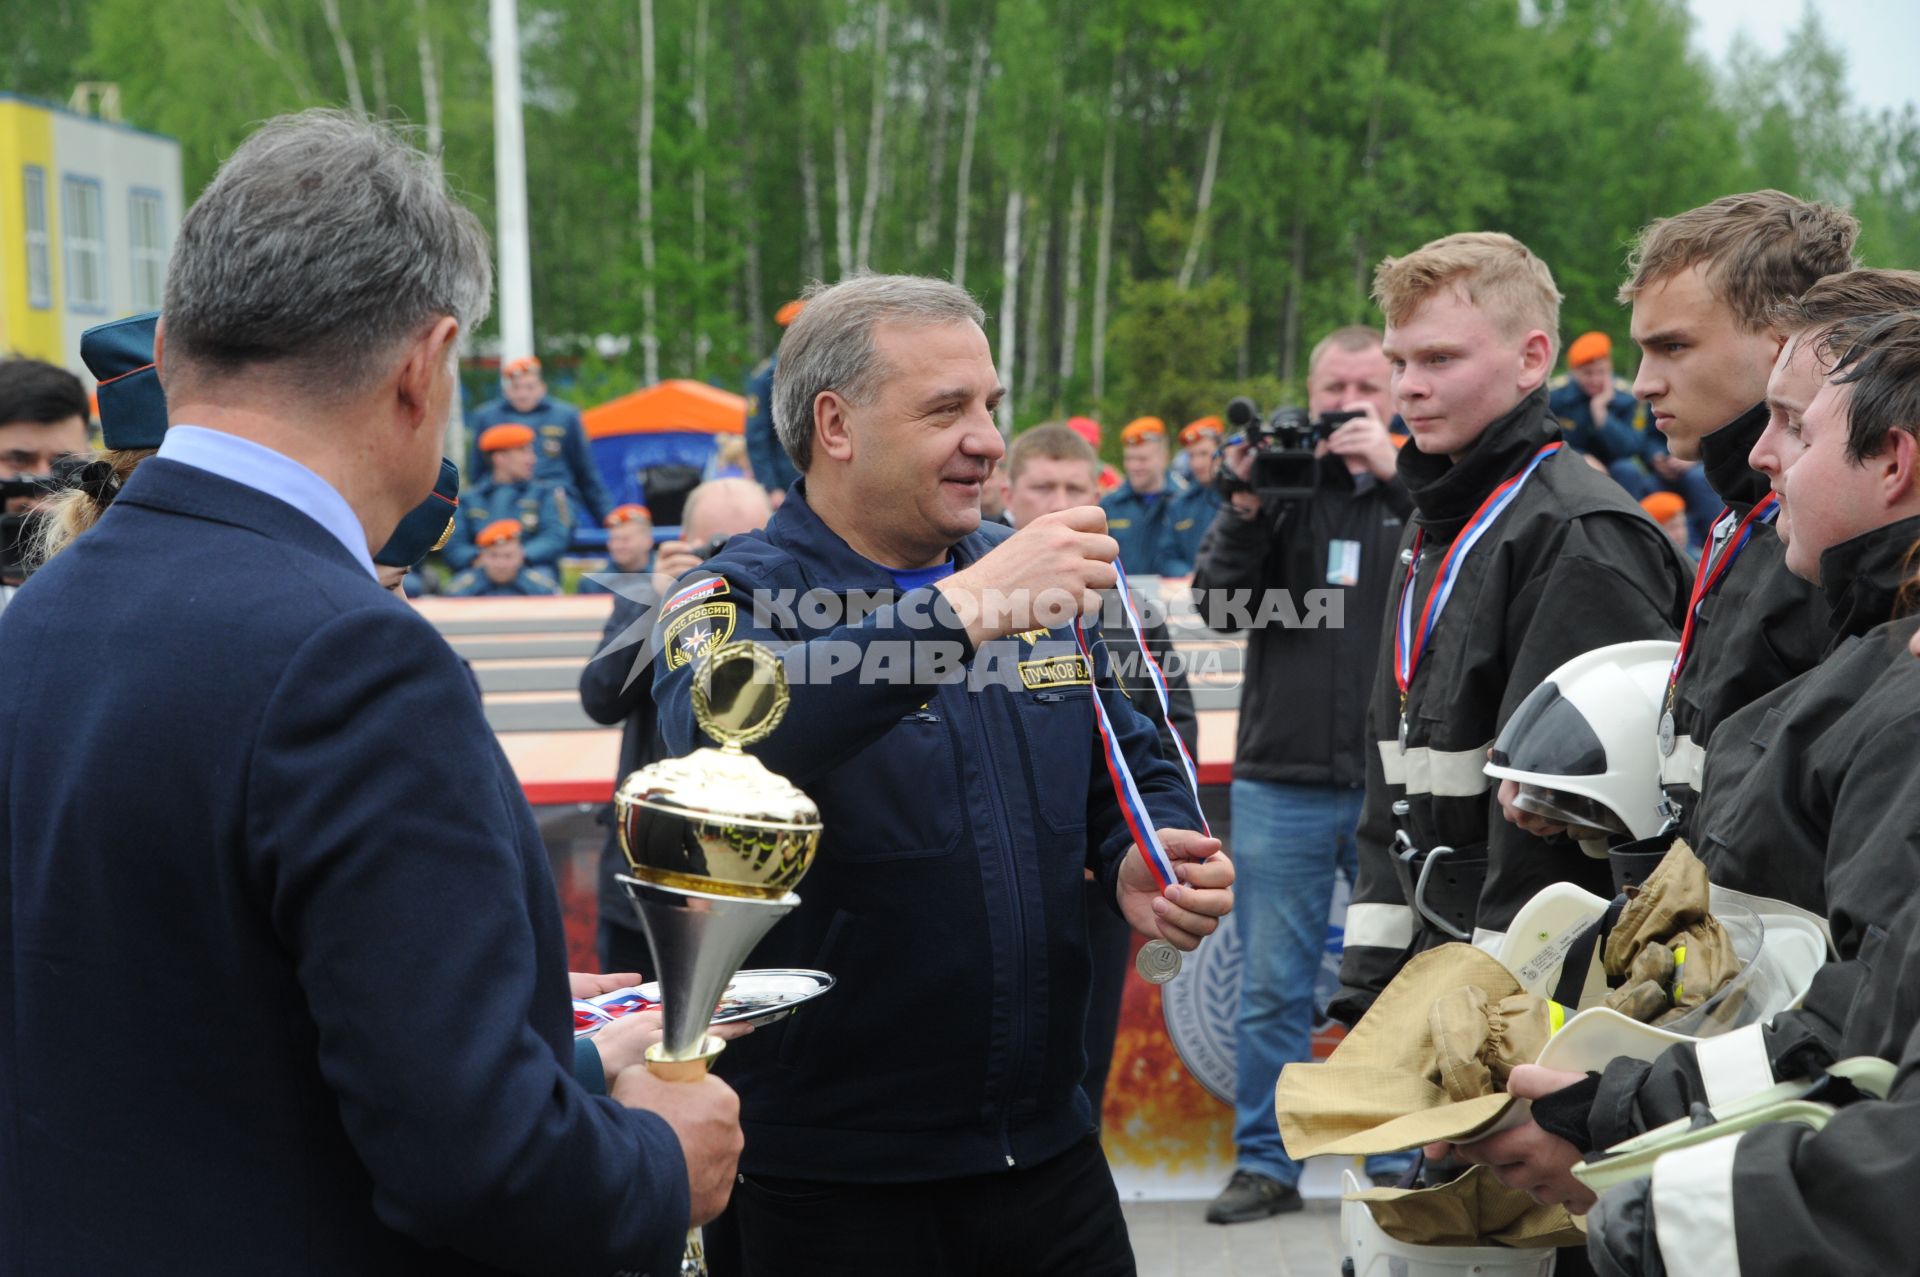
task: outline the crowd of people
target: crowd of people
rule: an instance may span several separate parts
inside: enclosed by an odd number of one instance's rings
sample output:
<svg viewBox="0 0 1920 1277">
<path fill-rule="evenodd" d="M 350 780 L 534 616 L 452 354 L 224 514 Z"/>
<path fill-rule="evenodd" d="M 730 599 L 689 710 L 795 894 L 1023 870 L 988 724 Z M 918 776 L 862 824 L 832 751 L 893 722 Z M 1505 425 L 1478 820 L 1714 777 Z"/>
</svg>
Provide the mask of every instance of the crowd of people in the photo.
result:
<svg viewBox="0 0 1920 1277">
<path fill-rule="evenodd" d="M 0 1094 L 0 1271 L 678 1272 L 685 1228 L 706 1223 L 714 1273 L 1130 1273 L 1135 1261 L 1097 1125 L 1131 936 L 1192 950 L 1234 910 L 1245 950 L 1237 1024 L 1236 1169 L 1207 1214 L 1224 1225 L 1300 1208 L 1299 1169 L 1280 1138 L 1275 1079 L 1307 1054 L 1334 883 L 1353 883 L 1335 1018 L 1358 1025 L 1413 958 L 1450 943 L 1496 950 L 1523 904 L 1557 882 L 1609 897 L 1684 838 L 1718 888 L 1818 919 L 1834 950 L 1799 1006 L 1740 1032 L 1580 1076 L 1520 1065 L 1507 1084 L 1534 1115 L 1488 1138 L 1369 1159 L 1376 1183 L 1412 1184 L 1466 1165 L 1591 1218 L 1584 1263 L 1610 1275 L 1905 1270 L 1917 1116 L 1913 953 L 1920 637 L 1909 614 L 1920 521 L 1920 273 L 1857 269 L 1849 214 L 1771 190 L 1731 196 L 1644 227 L 1620 288 L 1639 362 L 1626 386 L 1598 332 L 1559 352 L 1559 292 L 1548 264 L 1507 234 L 1455 233 L 1378 263 L 1372 290 L 1384 323 L 1325 333 L 1307 360 L 1310 456 L 1277 484 L 1265 440 L 1143 416 L 1120 430 L 1122 474 L 1102 465 L 1090 418 L 1000 434 L 1001 386 L 977 301 L 944 280 L 870 274 L 808 289 L 750 390 L 748 432 L 658 546 L 647 507 L 610 501 L 573 409 L 548 395 L 536 360 L 502 367 L 502 399 L 475 411 L 466 487 L 442 448 L 462 337 L 484 318 L 492 280 L 485 237 L 427 156 L 356 116 L 314 111 L 266 123 L 224 163 L 182 222 L 160 317 L 116 328 L 94 451 L 80 382 L 48 364 L 0 362 L 0 462 L 13 574 L 0 629 Z M 786 668 L 792 705 L 753 752 L 817 803 L 826 832 L 798 904 L 754 952 L 754 966 L 829 970 L 838 986 L 804 1013 L 736 1039 L 713 1077 L 669 1084 L 638 1065 L 656 1021 L 575 1043 L 568 1000 L 647 973 L 648 950 L 602 856 L 599 976 L 571 972 L 540 832 L 460 659 L 400 595 L 435 550 L 456 594 L 552 594 L 575 528 L 605 528 L 613 607 L 579 694 L 595 721 L 621 725 L 620 772 L 706 744 L 693 707 L 697 656 L 725 642 L 758 643 Z M 1657 736 L 1663 833 L 1598 854 L 1485 770 L 1490 746 L 1524 700 L 1563 663 L 1614 642 L 1678 640 Z M 1631 1135 L 1862 1054 L 1902 1066 L 1889 1095 L 1844 1107 L 1823 1130 L 1779 1124 L 1692 1148 L 1598 1200 L 1570 1168 Z M 1247 635 L 1226 847 L 1199 806 L 1191 697 L 1160 669 L 1171 638 L 1122 588 L 1123 570 L 1186 576 L 1203 622 Z M 1315 598 L 1281 616 L 1246 599 Z M 98 1186 L 121 1188 L 102 1228 Z"/>
</svg>

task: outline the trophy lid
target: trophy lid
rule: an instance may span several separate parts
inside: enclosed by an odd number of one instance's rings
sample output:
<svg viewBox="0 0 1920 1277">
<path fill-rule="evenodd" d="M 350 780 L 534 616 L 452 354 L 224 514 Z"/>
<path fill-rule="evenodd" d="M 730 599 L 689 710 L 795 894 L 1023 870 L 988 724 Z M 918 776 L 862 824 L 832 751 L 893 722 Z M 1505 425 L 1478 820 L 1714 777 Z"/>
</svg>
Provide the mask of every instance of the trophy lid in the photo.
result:
<svg viewBox="0 0 1920 1277">
<path fill-rule="evenodd" d="M 822 828 L 818 807 L 802 790 L 743 751 L 742 746 L 766 738 L 784 716 L 790 697 L 782 666 L 774 654 L 758 644 L 739 641 L 703 653 L 693 672 L 692 702 L 697 723 L 721 748 L 701 748 L 686 756 L 658 761 L 626 777 L 614 795 L 623 848 L 637 878 L 696 890 L 774 898 L 783 897 L 809 866 Z"/>
<path fill-rule="evenodd" d="M 685 756 L 657 761 L 628 777 L 619 788 L 621 800 L 734 821 L 808 829 L 820 826 L 818 808 L 803 791 L 744 752 L 742 747 L 767 738 L 783 719 L 791 697 L 780 661 L 766 648 L 749 641 L 717 647 L 702 655 L 693 672 L 691 696 L 696 723 L 721 749 L 703 748 Z"/>
</svg>

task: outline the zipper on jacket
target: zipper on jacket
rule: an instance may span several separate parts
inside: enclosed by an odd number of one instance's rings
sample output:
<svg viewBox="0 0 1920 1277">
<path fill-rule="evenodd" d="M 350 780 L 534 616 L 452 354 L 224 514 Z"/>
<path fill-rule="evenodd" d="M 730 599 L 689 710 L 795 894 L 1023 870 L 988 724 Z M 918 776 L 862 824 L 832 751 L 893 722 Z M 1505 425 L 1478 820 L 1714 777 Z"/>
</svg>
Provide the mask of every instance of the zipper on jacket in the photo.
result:
<svg viewBox="0 0 1920 1277">
<path fill-rule="evenodd" d="M 1011 1107 L 1018 1088 L 1025 1046 L 1024 1038 L 1026 930 L 1024 922 L 1016 859 L 1010 844 L 1002 835 L 1002 822 L 1010 817 L 996 769 L 989 764 L 983 769 L 996 810 L 993 832 L 1001 857 L 1014 932 L 1013 957 L 1011 1046 L 1008 1080 L 1003 1098 L 1000 1131 L 1003 1155 L 1009 1168 L 1017 1164 L 1010 1146 Z M 995 756 L 983 717 L 983 695 L 964 698 L 973 706 L 972 715 L 977 736 L 982 746 L 982 759 L 992 760 Z"/>
</svg>

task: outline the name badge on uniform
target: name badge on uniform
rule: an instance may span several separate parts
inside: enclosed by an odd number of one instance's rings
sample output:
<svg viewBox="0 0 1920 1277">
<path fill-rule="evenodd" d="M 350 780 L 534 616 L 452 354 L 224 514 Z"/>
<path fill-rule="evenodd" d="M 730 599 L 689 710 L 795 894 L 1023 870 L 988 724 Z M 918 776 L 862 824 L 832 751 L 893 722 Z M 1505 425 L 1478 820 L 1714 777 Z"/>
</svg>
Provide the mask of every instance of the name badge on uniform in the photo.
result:
<svg viewBox="0 0 1920 1277">
<path fill-rule="evenodd" d="M 1326 582 L 1331 585 L 1354 586 L 1359 583 L 1359 569 L 1361 553 L 1361 543 L 1351 540 L 1334 540 L 1329 543 Z"/>
</svg>

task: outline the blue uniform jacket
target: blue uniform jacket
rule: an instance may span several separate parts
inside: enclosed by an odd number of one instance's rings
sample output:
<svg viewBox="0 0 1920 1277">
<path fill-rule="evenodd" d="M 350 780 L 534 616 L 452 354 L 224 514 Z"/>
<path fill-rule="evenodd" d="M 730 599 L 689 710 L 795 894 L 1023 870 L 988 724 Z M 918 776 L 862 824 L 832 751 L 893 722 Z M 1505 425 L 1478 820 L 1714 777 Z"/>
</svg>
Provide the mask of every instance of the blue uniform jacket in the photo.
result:
<svg viewBox="0 0 1920 1277">
<path fill-rule="evenodd" d="M 753 369 L 746 384 L 748 411 L 745 434 L 749 458 L 755 480 L 770 491 L 785 491 L 798 477 L 798 473 L 776 434 L 772 412 L 772 393 L 778 352 Z"/>
<path fill-rule="evenodd" d="M 456 571 L 470 566 L 478 556 L 477 536 L 489 524 L 502 519 L 517 519 L 522 525 L 521 537 L 528 564 L 551 570 L 569 545 L 571 530 L 562 489 L 537 477 L 524 483 L 502 484 L 488 477 L 461 494 L 455 530 L 441 554 Z"/>
<path fill-rule="evenodd" d="M 1099 502 L 1108 515 L 1110 535 L 1119 543 L 1121 563 L 1133 574 L 1177 576 L 1191 573 L 1197 558 L 1199 544 L 1219 507 L 1210 490 L 1203 490 L 1169 473 L 1167 484 L 1156 498 L 1137 494 L 1127 482 Z"/>
<path fill-rule="evenodd" d="M 1581 387 L 1570 379 L 1550 392 L 1549 411 L 1560 423 L 1563 438 L 1575 450 L 1595 457 L 1604 463 L 1650 459 L 1654 455 L 1666 451 L 1665 439 L 1656 430 L 1648 430 L 1642 406 L 1629 391 L 1616 387 L 1609 405 L 1607 420 L 1597 425 L 1593 422 L 1590 401 Z"/>
<path fill-rule="evenodd" d="M 665 1121 L 589 1095 L 575 1082 L 565 938 L 547 856 L 530 812 L 456 655 L 415 610 L 381 589 L 335 538 L 292 507 L 247 487 L 162 458 L 144 461 L 99 524 L 32 577 L 0 622 L 0 980 L 0 1274 L 399 1274 L 675 1272 L 689 1211 L 683 1159 Z"/>
<path fill-rule="evenodd" d="M 890 574 L 856 553 L 808 507 L 803 479 L 763 531 L 738 536 L 668 596 L 656 634 L 655 691 L 662 742 L 675 755 L 701 744 L 689 701 L 693 655 L 715 641 L 751 639 L 786 654 L 794 699 L 778 730 L 750 750 L 813 797 L 826 827 L 815 865 L 797 888 L 802 904 L 773 928 L 748 965 L 823 968 L 840 984 L 803 1013 L 729 1045 L 720 1068 L 742 1096 L 746 1173 L 849 1182 L 922 1181 L 1030 1166 L 1058 1154 L 1091 1131 L 1082 1040 L 1090 987 L 1083 867 L 1111 888 L 1130 840 L 1097 748 L 1092 685 L 1069 632 L 1037 630 L 972 649 L 945 599 L 933 585 L 895 595 Z M 1184 777 L 1159 754 L 1154 727 L 1115 686 L 1107 648 L 1093 627 L 1099 687 L 1156 826 L 1197 828 L 1198 816 Z M 859 590 L 881 601 L 856 624 L 798 599 L 811 591 L 826 605 Z M 1011 533 L 986 525 L 953 547 L 959 567 L 974 561 Z"/>
<path fill-rule="evenodd" d="M 534 430 L 536 457 L 535 479 L 562 486 L 570 498 L 569 515 L 576 520 L 590 514 L 592 527 L 600 527 L 615 506 L 591 453 L 579 411 L 572 405 L 544 396 L 531 412 L 520 413 L 503 398 L 492 399 L 472 412 L 467 423 L 471 442 L 468 475 L 487 475 L 491 471 L 478 447 L 479 435 L 492 426 L 509 423 L 525 424 Z"/>
<path fill-rule="evenodd" d="M 504 584 L 496 583 L 480 568 L 474 567 L 458 573 L 448 581 L 444 594 L 448 597 L 538 596 L 556 595 L 562 592 L 560 581 L 545 571 L 531 567 L 523 567 L 512 582 Z"/>
</svg>

